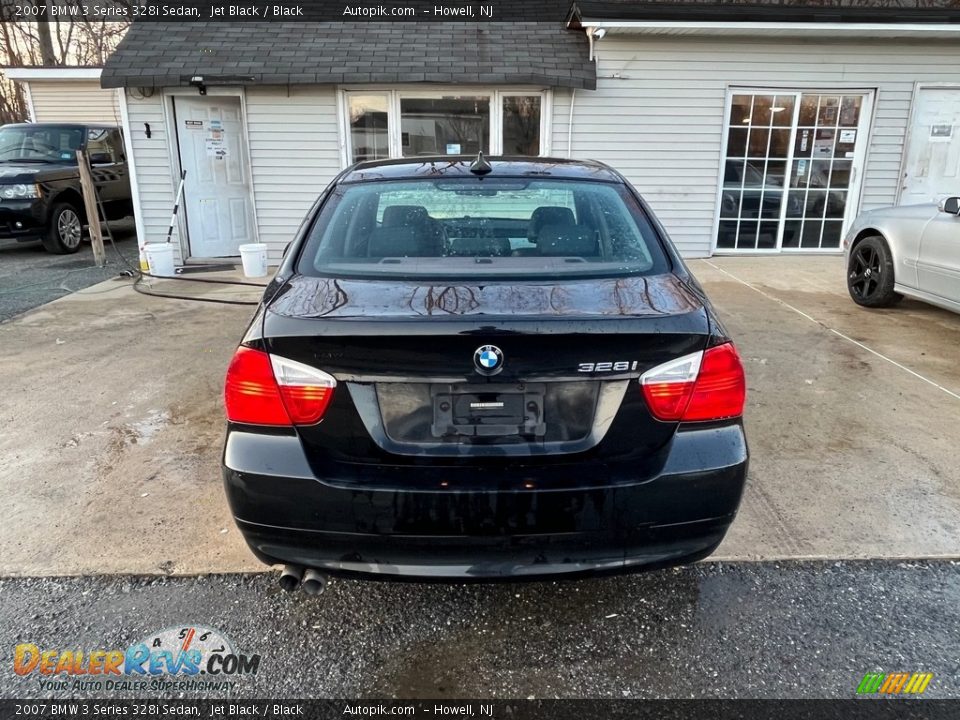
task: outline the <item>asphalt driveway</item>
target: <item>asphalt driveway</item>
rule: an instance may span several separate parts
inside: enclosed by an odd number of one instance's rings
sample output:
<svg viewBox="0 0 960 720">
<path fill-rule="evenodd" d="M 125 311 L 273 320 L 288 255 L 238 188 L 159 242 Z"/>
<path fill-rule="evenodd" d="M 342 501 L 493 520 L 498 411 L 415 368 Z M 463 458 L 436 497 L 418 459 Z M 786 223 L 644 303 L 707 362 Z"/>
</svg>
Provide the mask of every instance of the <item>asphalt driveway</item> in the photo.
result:
<svg viewBox="0 0 960 720">
<path fill-rule="evenodd" d="M 337 581 L 320 597 L 283 593 L 272 575 L 254 574 L 187 577 L 109 577 L 0 580 L 0 648 L 31 642 L 45 649 L 123 648 L 163 628 L 201 626 L 224 632 L 241 652 L 262 654 L 258 675 L 224 678 L 235 685 L 230 691 L 191 691 L 186 696 L 218 699 L 307 697 L 420 698 L 853 698 L 866 672 L 926 672 L 934 675 L 919 704 L 931 699 L 960 697 L 960 640 L 954 630 L 960 620 L 960 564 L 951 561 L 795 562 L 700 563 L 696 566 L 615 578 L 517 584 L 451 585 Z M 44 690 L 39 672 L 21 678 L 9 671 L 0 673 L 0 697 L 158 697 L 159 691 Z M 850 708 L 819 708 L 785 717 L 851 718 Z M 876 702 L 918 705 L 909 695 Z M 667 717 L 640 707 L 628 717 Z M 323 717 L 343 717 L 342 706 Z M 495 717 L 528 717 L 523 711 Z M 582 718 L 604 717 L 587 711 Z"/>
<path fill-rule="evenodd" d="M 91 244 L 83 243 L 77 254 L 55 255 L 46 252 L 39 242 L 22 243 L 0 239 L 0 323 L 28 310 L 84 289 L 113 277 L 126 268 L 117 251 L 136 267 L 138 263 L 138 251 L 132 219 L 110 224 L 116 243 L 116 252 L 105 239 L 107 264 L 103 269 L 95 265 Z"/>
<path fill-rule="evenodd" d="M 0 575 L 47 575 L 100 573 L 208 573 L 260 570 L 234 529 L 221 491 L 218 468 L 222 428 L 220 397 L 223 372 L 252 309 L 149 298 L 134 293 L 124 281 L 110 281 L 39 308 L 0 325 L 0 369 L 7 387 L 0 417 L 0 489 L 5 501 L 5 521 L 0 527 Z M 956 462 L 960 423 L 960 375 L 955 350 L 960 344 L 960 316 L 909 301 L 896 310 L 868 312 L 855 307 L 845 296 L 839 257 L 717 258 L 691 263 L 737 341 L 747 366 L 749 393 L 746 421 L 754 460 L 741 513 L 715 559 L 960 557 L 960 468 Z M 256 299 L 256 288 L 225 288 L 162 280 L 157 287 L 174 292 Z"/>
</svg>

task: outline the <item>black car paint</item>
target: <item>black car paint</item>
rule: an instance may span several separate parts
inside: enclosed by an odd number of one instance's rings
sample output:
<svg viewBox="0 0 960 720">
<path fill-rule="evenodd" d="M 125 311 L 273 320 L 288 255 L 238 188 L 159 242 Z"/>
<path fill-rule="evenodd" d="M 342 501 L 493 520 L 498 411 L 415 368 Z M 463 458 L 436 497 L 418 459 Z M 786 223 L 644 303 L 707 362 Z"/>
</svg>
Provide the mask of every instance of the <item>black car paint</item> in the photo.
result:
<svg viewBox="0 0 960 720">
<path fill-rule="evenodd" d="M 341 379 L 323 422 L 309 428 L 270 430 L 229 423 L 223 458 L 223 477 L 232 512 L 253 553 L 264 562 L 301 564 L 335 574 L 357 574 L 390 579 L 504 579 L 626 571 L 692 561 L 713 552 L 736 514 L 746 477 L 748 453 L 741 419 L 680 425 L 651 418 L 635 378 L 658 361 L 729 341 L 705 294 L 668 241 L 663 248 L 673 270 L 669 275 L 555 282 L 439 283 L 304 277 L 294 271 L 311 223 L 307 219 L 286 254 L 242 343 L 323 368 Z M 510 360 L 495 382 L 521 380 L 531 374 L 556 380 L 577 378 L 581 361 L 638 360 L 638 369 L 625 373 L 591 373 L 593 379 L 631 381 L 604 439 L 584 452 L 560 455 L 501 452 L 444 457 L 388 452 L 376 442 L 360 417 L 349 386 L 373 376 L 400 381 L 442 376 L 477 383 L 471 360 L 475 347 L 490 342 L 504 349 Z M 603 165 L 562 161 L 493 161 L 495 173 L 584 178 L 629 186 L 662 237 L 667 234 L 641 198 L 618 173 Z M 328 193 L 340 182 L 466 172 L 467 163 L 397 161 L 351 168 L 336 178 L 308 215 L 312 219 Z M 570 292 L 580 282 L 586 291 Z"/>
<path fill-rule="evenodd" d="M 12 239 L 20 241 L 36 240 L 47 232 L 53 207 L 61 202 L 68 202 L 75 207 L 81 217 L 85 218 L 85 211 L 77 161 L 73 159 L 36 163 L 22 163 L 8 162 L 0 163 L 0 184 L 37 184 L 40 188 L 40 198 L 0 200 L 0 239 Z M 133 210 L 128 169 L 125 158 L 123 162 L 92 164 L 91 174 L 100 194 L 108 220 L 115 220 L 131 215 Z M 89 128 L 119 130 L 115 125 L 49 123 L 58 127 L 75 127 L 84 129 L 84 139 Z M 36 127 L 44 124 L 34 123 L 29 127 Z M 23 226 L 16 228 L 17 221 Z"/>
</svg>

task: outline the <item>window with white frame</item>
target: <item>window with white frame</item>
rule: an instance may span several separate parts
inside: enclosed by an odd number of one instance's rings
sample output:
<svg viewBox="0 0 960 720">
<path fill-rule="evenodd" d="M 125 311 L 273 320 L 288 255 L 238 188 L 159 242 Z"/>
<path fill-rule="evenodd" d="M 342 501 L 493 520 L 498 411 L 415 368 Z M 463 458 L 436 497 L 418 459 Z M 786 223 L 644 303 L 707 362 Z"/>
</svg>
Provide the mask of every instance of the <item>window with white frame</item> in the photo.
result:
<svg viewBox="0 0 960 720">
<path fill-rule="evenodd" d="M 479 150 L 491 155 L 539 156 L 547 154 L 548 91 L 539 90 L 488 90 L 471 88 L 452 90 L 344 90 L 342 96 L 345 118 L 344 159 L 346 163 L 377 159 L 442 155 L 475 155 Z"/>
</svg>

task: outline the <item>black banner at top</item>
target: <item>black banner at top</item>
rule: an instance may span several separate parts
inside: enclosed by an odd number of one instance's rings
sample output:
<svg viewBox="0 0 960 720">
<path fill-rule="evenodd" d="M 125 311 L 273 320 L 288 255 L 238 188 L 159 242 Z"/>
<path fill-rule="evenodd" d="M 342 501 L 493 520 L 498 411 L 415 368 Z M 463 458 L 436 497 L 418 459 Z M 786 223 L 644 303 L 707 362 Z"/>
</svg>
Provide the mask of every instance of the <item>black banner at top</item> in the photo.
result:
<svg viewBox="0 0 960 720">
<path fill-rule="evenodd" d="M 569 15 L 573 0 L 0 0 L 3 21 L 61 22 L 70 20 L 136 22 L 362 22 L 370 21 L 391 22 L 506 22 L 529 21 L 562 23 Z"/>
</svg>

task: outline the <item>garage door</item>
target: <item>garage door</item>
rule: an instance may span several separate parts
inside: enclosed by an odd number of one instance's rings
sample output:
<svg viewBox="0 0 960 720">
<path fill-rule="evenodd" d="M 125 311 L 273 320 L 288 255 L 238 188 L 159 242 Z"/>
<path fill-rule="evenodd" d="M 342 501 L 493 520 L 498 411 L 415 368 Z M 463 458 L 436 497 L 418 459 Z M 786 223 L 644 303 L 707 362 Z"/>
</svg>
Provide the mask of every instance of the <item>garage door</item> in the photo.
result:
<svg viewBox="0 0 960 720">
<path fill-rule="evenodd" d="M 910 204 L 930 202 L 949 194 L 960 194 L 960 86 L 954 87 L 935 87 L 920 88 L 916 96 L 913 122 L 908 145 L 907 158 L 901 191 L 900 204 Z"/>
<path fill-rule="evenodd" d="M 737 90 L 730 93 L 715 249 L 718 253 L 785 252 L 838 252 L 844 230 L 856 214 L 873 96 L 866 91 Z"/>
</svg>

